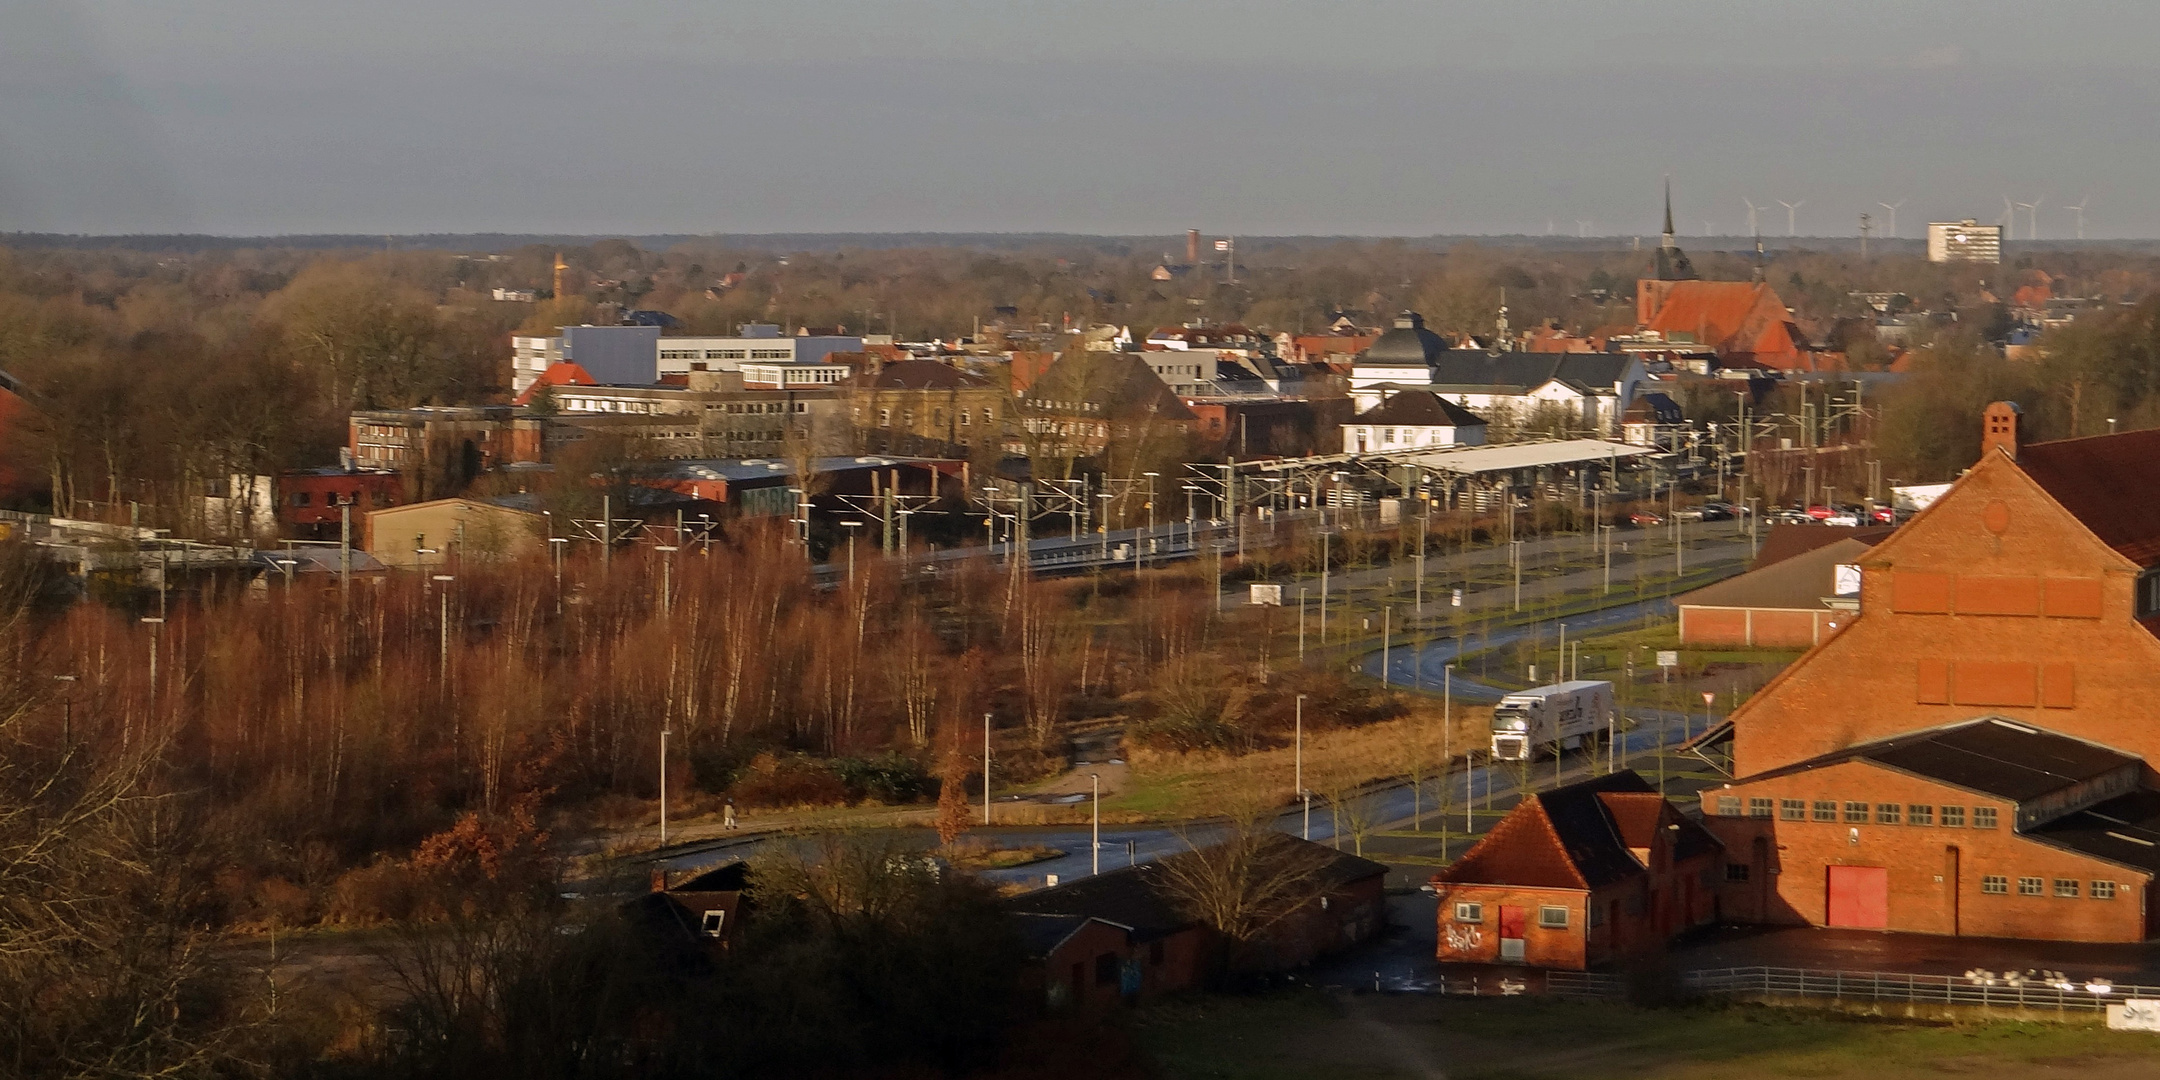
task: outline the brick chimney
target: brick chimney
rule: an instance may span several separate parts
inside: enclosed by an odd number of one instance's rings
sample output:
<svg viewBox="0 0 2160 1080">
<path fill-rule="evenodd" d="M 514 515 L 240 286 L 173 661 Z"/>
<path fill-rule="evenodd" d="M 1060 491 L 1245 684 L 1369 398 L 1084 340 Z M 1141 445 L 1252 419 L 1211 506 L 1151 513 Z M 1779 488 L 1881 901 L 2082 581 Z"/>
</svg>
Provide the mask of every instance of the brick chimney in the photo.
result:
<svg viewBox="0 0 2160 1080">
<path fill-rule="evenodd" d="M 1984 412 L 1982 457 L 1999 449 L 2014 461 L 2018 455 L 2018 432 L 2020 417 L 2020 409 L 2014 402 L 2000 401 L 1989 405 Z"/>
<path fill-rule="evenodd" d="M 1186 259 L 1187 265 L 1197 265 L 1199 258 L 1200 232 L 1196 229 L 1189 229 L 1186 235 Z"/>
<path fill-rule="evenodd" d="M 668 887 L 666 869 L 659 867 L 652 867 L 650 875 L 650 890 L 655 893 L 666 892 Z"/>
</svg>

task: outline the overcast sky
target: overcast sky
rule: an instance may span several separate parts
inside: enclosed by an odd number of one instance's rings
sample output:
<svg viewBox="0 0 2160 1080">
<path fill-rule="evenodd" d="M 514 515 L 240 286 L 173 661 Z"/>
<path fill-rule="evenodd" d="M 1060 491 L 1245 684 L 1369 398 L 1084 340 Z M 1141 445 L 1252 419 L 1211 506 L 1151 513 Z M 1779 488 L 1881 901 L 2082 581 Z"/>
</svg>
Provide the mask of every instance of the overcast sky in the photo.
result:
<svg viewBox="0 0 2160 1080">
<path fill-rule="evenodd" d="M 1781 236 L 1793 201 L 1801 234 L 1854 235 L 1860 212 L 1903 199 L 1898 229 L 1909 238 L 1931 217 L 1999 218 L 2004 197 L 2040 201 L 2042 238 L 2074 236 L 2070 205 L 2089 198 L 2089 236 L 2160 236 L 2160 3 L 2138 0 L 1996 3 L 1983 0 L 1494 0 L 517 0 L 0 0 L 0 231 L 212 233 L 1042 231 L 1157 235 L 1195 227 L 1213 234 L 1649 233 L 1656 229 L 1659 178 L 1671 174 L 1681 232 L 1745 232 L 1745 198 L 1767 207 L 1763 231 Z"/>
</svg>

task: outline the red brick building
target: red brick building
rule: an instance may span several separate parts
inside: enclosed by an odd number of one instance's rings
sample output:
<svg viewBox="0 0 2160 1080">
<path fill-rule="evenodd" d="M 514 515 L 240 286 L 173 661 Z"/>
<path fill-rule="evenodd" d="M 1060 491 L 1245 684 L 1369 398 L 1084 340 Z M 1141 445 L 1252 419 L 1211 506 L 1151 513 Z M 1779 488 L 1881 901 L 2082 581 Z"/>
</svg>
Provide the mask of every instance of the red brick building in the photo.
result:
<svg viewBox="0 0 2160 1080">
<path fill-rule="evenodd" d="M 356 543 L 367 512 L 403 503 L 404 482 L 400 474 L 392 470 L 330 467 L 313 469 L 288 470 L 280 474 L 277 488 L 278 504 L 277 515 L 288 535 L 301 538 L 327 537 L 335 540 L 343 520 L 343 507 L 350 506 Z"/>
<path fill-rule="evenodd" d="M 2159 833 L 2143 825 L 2160 817 L 2160 792 L 2139 789 L 2145 763 L 2127 754 L 2000 718 L 1988 718 L 1874 741 L 1753 776 L 1706 795 L 1706 808 L 1728 851 L 1721 900 L 1725 915 L 1734 920 L 1991 937 L 2041 937 L 2060 940 L 2137 941 L 2154 935 L 2153 914 L 2145 909 L 2146 890 L 2160 864 Z"/>
<path fill-rule="evenodd" d="M 1461 859 L 1431 879 L 1440 902 L 1438 960 L 1453 963 L 1522 965 L 1579 971 L 1634 953 L 1661 948 L 1674 934 L 1716 919 L 1716 877 L 1722 868 L 1721 847 L 1708 831 L 1681 813 L 1633 771 L 1622 771 L 1527 797 Z"/>
<path fill-rule="evenodd" d="M 2160 862 L 2160 795 L 2149 788 L 2160 728 L 2150 722 L 2160 683 L 2160 502 L 2145 494 L 2160 483 L 2160 430 L 2019 446 L 2016 406 L 1998 402 L 1985 414 L 1981 459 L 1936 502 L 1858 560 L 1861 582 L 1858 617 L 1777 677 L 1730 719 L 1734 783 L 1705 795 L 1708 822 L 1732 853 L 1723 896 L 1733 914 L 1767 921 L 1876 926 L 1941 933 L 2090 940 L 2139 940 L 2148 935 L 2146 884 Z M 2006 767 L 2043 761 L 2038 755 L 2112 754 L 2105 792 L 2075 769 L 2047 767 L 2055 787 L 2021 786 L 1912 762 L 1909 738 L 1971 765 L 1985 758 Z M 1944 805 L 1961 809 L 1966 823 L 1953 835 L 1940 824 Z M 1873 803 L 1868 823 L 1844 821 L 1848 804 Z M 2025 749 L 2005 749 L 2005 732 L 2033 732 Z M 1934 808 L 1932 826 L 1910 825 L 1914 806 Z M 1974 829 L 1982 808 L 1992 809 L 2000 830 Z M 1885 807 L 1906 807 L 1895 824 L 1879 820 Z M 1834 802 L 1837 821 L 1817 819 Z M 2090 843 L 2063 839 L 2081 829 Z"/>
</svg>

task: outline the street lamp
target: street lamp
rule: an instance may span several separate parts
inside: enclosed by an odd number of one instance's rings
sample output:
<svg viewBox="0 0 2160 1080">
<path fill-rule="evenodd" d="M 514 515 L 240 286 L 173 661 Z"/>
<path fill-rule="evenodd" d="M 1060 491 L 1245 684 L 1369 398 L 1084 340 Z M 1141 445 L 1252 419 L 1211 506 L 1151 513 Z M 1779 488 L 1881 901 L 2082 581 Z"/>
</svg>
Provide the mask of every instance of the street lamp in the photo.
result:
<svg viewBox="0 0 2160 1080">
<path fill-rule="evenodd" d="M 1306 695 L 1298 693 L 1295 700 L 1296 713 L 1295 730 L 1295 786 L 1304 808 L 1302 838 L 1310 841 L 1310 796 L 1302 780 L 1302 708 Z"/>
<path fill-rule="evenodd" d="M 1090 773 L 1092 791 L 1093 811 L 1091 841 L 1091 851 L 1092 861 L 1091 874 L 1100 875 L 1100 793 L 1099 774 Z"/>
<path fill-rule="evenodd" d="M 141 617 L 140 622 L 150 626 L 152 631 L 152 641 L 150 651 L 149 674 L 149 687 L 153 710 L 155 708 L 158 686 L 158 669 L 161 629 L 166 620 L 162 615 L 154 617 Z"/>
<path fill-rule="evenodd" d="M 297 560 L 287 558 L 274 560 L 275 564 L 281 568 L 285 576 L 285 582 L 288 592 L 292 586 L 294 570 L 297 564 Z"/>
<path fill-rule="evenodd" d="M 72 748 L 72 692 L 78 677 L 74 675 L 51 675 L 51 679 L 69 684 L 63 700 L 63 744 Z"/>
<path fill-rule="evenodd" d="M 448 613 L 449 583 L 455 580 L 454 575 L 439 574 L 433 576 L 432 580 L 443 584 L 440 594 L 440 616 L 439 620 L 440 640 L 439 680 L 446 681 L 447 677 L 448 647 Z"/>
<path fill-rule="evenodd" d="M 1142 474 L 1148 481 L 1148 495 L 1146 503 L 1146 508 L 1148 512 L 1148 542 L 1151 551 L 1154 545 L 1155 515 L 1155 480 L 1160 474 L 1156 472 L 1149 471 Z"/>
<path fill-rule="evenodd" d="M 1108 532 L 1108 524 L 1110 505 L 1113 496 L 1106 492 L 1096 496 L 1102 501 L 1103 506 L 1097 521 L 1097 530 L 1101 537 L 1102 552 L 1101 561 L 1107 563 L 1109 559 Z"/>
<path fill-rule="evenodd" d="M 555 601 L 556 615 L 561 616 L 563 607 L 562 594 L 563 559 L 566 546 L 572 541 L 568 537 L 550 537 L 548 541 L 553 558 L 555 577 Z"/>
<path fill-rule="evenodd" d="M 852 583 L 855 578 L 855 553 L 856 529 L 865 524 L 863 520 L 843 520 L 838 523 L 848 530 L 848 580 Z"/>
<path fill-rule="evenodd" d="M 667 843 L 667 760 L 668 740 L 672 733 L 670 727 L 664 723 L 663 729 L 660 734 L 659 755 L 659 844 L 663 849 Z"/>
<path fill-rule="evenodd" d="M 663 617 L 671 616 L 672 608 L 672 555 L 680 549 L 676 546 L 664 545 L 656 545 L 654 549 L 670 557 L 663 560 L 663 586 L 661 600 L 661 606 Z"/>
</svg>

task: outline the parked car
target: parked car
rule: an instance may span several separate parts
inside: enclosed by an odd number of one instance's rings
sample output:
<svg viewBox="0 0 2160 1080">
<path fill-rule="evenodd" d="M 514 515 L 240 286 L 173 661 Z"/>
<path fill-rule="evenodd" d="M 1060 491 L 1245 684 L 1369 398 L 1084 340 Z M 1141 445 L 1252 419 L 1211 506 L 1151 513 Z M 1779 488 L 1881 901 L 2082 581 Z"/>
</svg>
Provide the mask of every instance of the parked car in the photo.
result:
<svg viewBox="0 0 2160 1080">
<path fill-rule="evenodd" d="M 1874 521 L 1879 524 L 1898 525 L 1898 515 L 1896 509 L 1885 506 L 1876 508 L 1873 515 Z"/>
<path fill-rule="evenodd" d="M 1826 505 L 1817 504 L 1806 507 L 1804 512 L 1806 516 L 1817 521 L 1824 521 L 1831 517 L 1836 512 L 1833 508 Z"/>
<path fill-rule="evenodd" d="M 1709 503 L 1701 507 L 1700 519 L 1704 521 L 1723 521 L 1732 520 L 1735 516 L 1733 508 L 1726 504 L 1718 503 Z"/>
<path fill-rule="evenodd" d="M 1661 515 L 1647 510 L 1638 510 L 1628 513 L 1628 520 L 1631 524 L 1639 526 L 1653 526 L 1663 524 L 1664 520 Z"/>
</svg>

